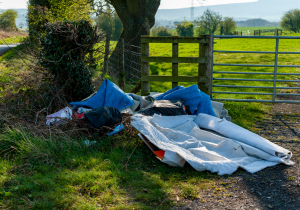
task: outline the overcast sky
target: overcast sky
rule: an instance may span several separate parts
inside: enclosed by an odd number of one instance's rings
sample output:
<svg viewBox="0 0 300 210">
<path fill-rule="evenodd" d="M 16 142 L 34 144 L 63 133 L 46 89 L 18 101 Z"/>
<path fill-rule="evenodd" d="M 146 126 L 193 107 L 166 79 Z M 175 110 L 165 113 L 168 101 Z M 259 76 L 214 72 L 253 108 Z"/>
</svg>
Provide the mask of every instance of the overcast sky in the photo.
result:
<svg viewBox="0 0 300 210">
<path fill-rule="evenodd" d="M 159 9 L 167 9 L 182 8 L 191 7 L 191 4 L 192 0 L 161 0 L 161 5 Z M 194 6 L 209 5 L 225 4 L 232 3 L 233 3 L 254 2 L 259 0 L 204 0 L 206 1 L 198 0 L 193 0 L 194 2 Z M 0 0 L 1 1 L 0 5 L 0 9 L 19 9 L 26 8 L 27 6 L 27 1 L 29 0 Z"/>
</svg>

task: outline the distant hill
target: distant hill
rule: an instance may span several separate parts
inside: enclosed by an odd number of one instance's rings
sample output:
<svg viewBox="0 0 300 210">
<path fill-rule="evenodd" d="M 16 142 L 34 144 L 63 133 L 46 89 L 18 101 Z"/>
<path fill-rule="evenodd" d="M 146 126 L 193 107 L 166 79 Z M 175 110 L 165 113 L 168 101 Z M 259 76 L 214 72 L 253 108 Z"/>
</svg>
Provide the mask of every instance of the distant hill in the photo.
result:
<svg viewBox="0 0 300 210">
<path fill-rule="evenodd" d="M 248 19 L 250 20 L 242 21 L 236 21 L 238 27 L 280 27 L 280 22 L 270 22 L 266 20 L 262 19 Z"/>
<path fill-rule="evenodd" d="M 196 7 L 194 13 L 195 13 L 195 17 L 199 16 L 208 8 L 219 13 L 224 16 L 228 16 L 232 17 L 237 21 L 259 18 L 274 22 L 279 22 L 283 14 L 287 11 L 291 9 L 300 8 L 300 0 L 259 0 L 256 2 L 242 3 L 228 4 L 208 6 Z M 183 20 L 185 17 L 188 21 L 190 18 L 190 8 L 184 8 L 180 9 L 166 9 L 158 10 L 156 17 L 157 20 Z"/>
<path fill-rule="evenodd" d="M 22 22 L 24 26 L 23 27 L 23 28 L 27 28 L 26 15 L 27 17 L 27 9 L 13 9 L 18 12 L 18 18 L 16 20 L 16 26 L 19 27 L 20 27 L 20 25 Z M 4 9 L 0 9 L 0 12 L 6 11 Z"/>
<path fill-rule="evenodd" d="M 256 2 L 242 3 L 228 4 L 208 6 L 196 7 L 194 12 L 196 17 L 200 16 L 208 8 L 221 14 L 221 15 L 233 17 L 237 21 L 245 21 L 251 19 L 264 19 L 270 22 L 279 22 L 284 12 L 296 8 L 300 8 L 300 0 L 259 0 Z M 173 21 L 182 21 L 185 17 L 188 21 L 190 18 L 190 8 L 184 8 L 180 9 L 166 9 L 158 10 L 156 15 L 156 19 L 160 22 L 165 21 L 169 22 L 162 25 L 169 25 Z M 20 23 L 26 24 L 26 19 L 27 9 L 15 9 L 19 15 L 17 19 L 17 26 L 19 27 Z M 5 10 L 1 9 L 0 8 L 0 12 Z"/>
</svg>

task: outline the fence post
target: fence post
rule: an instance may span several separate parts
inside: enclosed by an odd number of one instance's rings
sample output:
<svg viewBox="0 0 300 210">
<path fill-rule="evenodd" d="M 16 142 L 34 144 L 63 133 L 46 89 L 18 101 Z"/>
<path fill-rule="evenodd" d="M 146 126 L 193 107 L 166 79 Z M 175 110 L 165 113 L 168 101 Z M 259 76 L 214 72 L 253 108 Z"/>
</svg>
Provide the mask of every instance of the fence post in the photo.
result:
<svg viewBox="0 0 300 210">
<path fill-rule="evenodd" d="M 276 29 L 275 32 L 275 36 L 278 36 L 278 29 Z"/>
<path fill-rule="evenodd" d="M 209 54 L 211 54 L 211 49 L 209 48 L 209 44 L 207 44 L 199 43 L 199 57 L 206 57 L 208 62 L 203 64 L 198 63 L 198 76 L 204 76 L 206 77 L 206 81 L 204 82 L 198 82 L 198 88 L 203 92 L 209 95 L 210 95 L 211 69 L 211 64 L 213 57 L 214 56 Z M 200 37 L 210 42 L 214 42 L 214 40 L 210 40 L 212 36 L 203 35 L 201 36 L 200 34 Z"/>
<path fill-rule="evenodd" d="M 213 97 L 212 93 L 213 87 L 213 74 L 214 56 L 214 34 L 211 34 L 210 38 L 209 36 L 209 41 L 208 50 L 206 54 L 207 59 L 208 58 L 207 69 L 208 77 L 207 75 L 208 82 L 207 80 L 208 89 L 208 93 L 206 93 L 210 96 L 211 100 Z"/>
<path fill-rule="evenodd" d="M 106 38 L 105 51 L 104 62 L 104 66 L 103 70 L 102 75 L 105 75 L 107 73 L 108 67 L 108 59 L 110 48 L 110 35 L 107 35 Z"/>
<path fill-rule="evenodd" d="M 261 30 L 259 30 L 259 36 L 261 36 Z"/>
<path fill-rule="evenodd" d="M 172 57 L 174 58 L 178 58 L 178 36 L 173 36 L 172 51 Z M 172 63 L 172 76 L 178 76 L 178 63 Z M 178 86 L 178 82 L 172 82 L 172 88 L 174 88 Z"/>
<path fill-rule="evenodd" d="M 119 53 L 118 51 L 119 55 L 119 86 L 123 91 L 125 88 L 125 76 L 124 59 L 124 39 L 120 38 L 122 39 L 119 39 Z"/>
<path fill-rule="evenodd" d="M 141 42 L 142 46 L 141 47 L 141 56 L 149 57 L 149 42 L 147 42 L 147 37 L 150 37 L 148 36 L 143 36 Z M 146 96 L 150 95 L 150 82 L 141 80 L 141 94 L 142 96 Z M 149 62 L 143 61 L 143 59 L 142 58 L 141 71 L 141 76 L 143 80 L 143 76 L 149 76 L 150 74 L 150 66 Z"/>
<path fill-rule="evenodd" d="M 275 55 L 275 61 L 274 72 L 273 91 L 273 96 L 272 101 L 275 102 L 276 100 L 276 90 L 277 74 L 278 60 L 279 42 L 279 38 L 276 38 L 276 42 Z"/>
</svg>

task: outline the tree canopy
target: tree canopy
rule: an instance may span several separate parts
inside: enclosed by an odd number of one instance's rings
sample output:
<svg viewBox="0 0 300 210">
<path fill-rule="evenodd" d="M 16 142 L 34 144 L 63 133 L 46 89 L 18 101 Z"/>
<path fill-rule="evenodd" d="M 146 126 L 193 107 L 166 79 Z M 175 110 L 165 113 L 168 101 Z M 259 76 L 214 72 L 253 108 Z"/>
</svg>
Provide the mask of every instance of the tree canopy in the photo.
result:
<svg viewBox="0 0 300 210">
<path fill-rule="evenodd" d="M 121 21 L 116 12 L 113 12 L 113 11 L 109 6 L 105 11 L 98 15 L 95 19 L 95 21 L 100 30 L 102 30 L 105 34 L 109 34 L 111 38 L 113 41 L 117 41 L 119 39 L 123 26 Z"/>
<path fill-rule="evenodd" d="M 194 24 L 185 20 L 178 24 L 176 24 L 176 29 L 178 36 L 185 37 L 193 37 L 194 35 Z"/>
<path fill-rule="evenodd" d="M 90 18 L 91 11 L 92 13 L 91 6 L 89 0 L 29 0 L 28 11 L 28 22 L 30 35 L 33 32 L 38 32 L 42 31 L 42 27 L 46 22 L 52 23 L 56 21 L 61 21 L 65 20 L 76 21 L 82 19 L 92 20 Z"/>
<path fill-rule="evenodd" d="M 214 33 L 217 29 L 222 19 L 222 15 L 209 9 L 208 9 L 204 11 L 203 15 L 200 16 L 196 21 L 198 26 L 197 31 L 198 34 L 210 34 Z"/>
<path fill-rule="evenodd" d="M 236 22 L 234 21 L 232 17 L 224 17 L 222 23 L 221 21 L 222 34 L 227 35 L 232 35 L 235 30 L 237 26 L 236 27 Z"/>
<path fill-rule="evenodd" d="M 15 30 L 17 29 L 16 24 L 16 19 L 18 15 L 17 11 L 9 9 L 0 14 L 0 29 L 8 31 Z"/>
<path fill-rule="evenodd" d="M 158 27 L 153 27 L 151 30 L 151 34 L 154 36 L 172 36 L 172 35 L 169 30 L 165 27 L 161 26 L 156 26 Z"/>
<path fill-rule="evenodd" d="M 300 30 L 300 10 L 298 9 L 294 9 L 285 13 L 282 19 L 281 25 L 284 29 L 292 31 L 296 33 L 298 33 Z"/>
</svg>

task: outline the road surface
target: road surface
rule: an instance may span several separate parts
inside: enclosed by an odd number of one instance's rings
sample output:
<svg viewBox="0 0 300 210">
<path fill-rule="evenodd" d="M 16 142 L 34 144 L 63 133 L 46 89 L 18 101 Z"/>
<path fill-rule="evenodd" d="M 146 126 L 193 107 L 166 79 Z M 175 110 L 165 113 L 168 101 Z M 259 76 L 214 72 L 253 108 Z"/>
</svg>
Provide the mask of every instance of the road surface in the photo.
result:
<svg viewBox="0 0 300 210">
<path fill-rule="evenodd" d="M 20 44 L 9 44 L 8 46 L 6 45 L 0 45 L 0 57 L 2 55 L 11 48 L 15 47 Z"/>
</svg>

